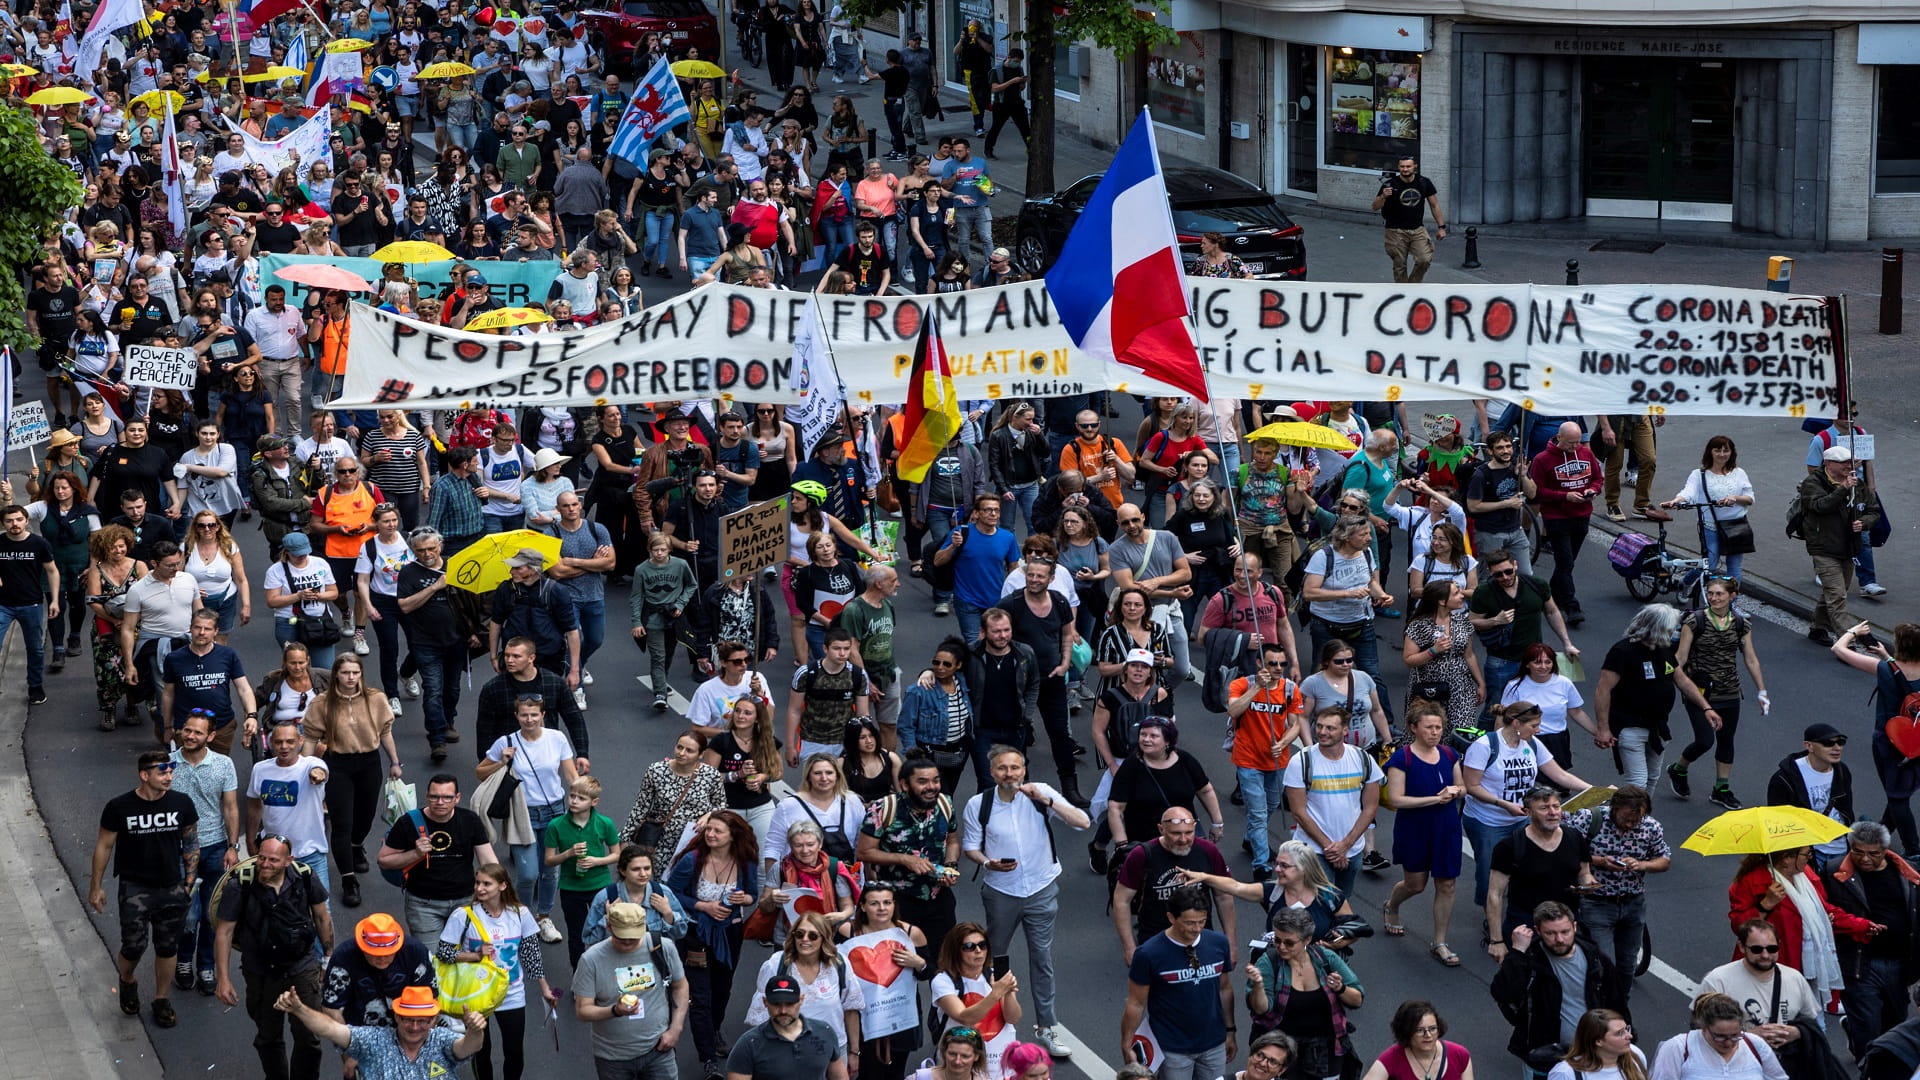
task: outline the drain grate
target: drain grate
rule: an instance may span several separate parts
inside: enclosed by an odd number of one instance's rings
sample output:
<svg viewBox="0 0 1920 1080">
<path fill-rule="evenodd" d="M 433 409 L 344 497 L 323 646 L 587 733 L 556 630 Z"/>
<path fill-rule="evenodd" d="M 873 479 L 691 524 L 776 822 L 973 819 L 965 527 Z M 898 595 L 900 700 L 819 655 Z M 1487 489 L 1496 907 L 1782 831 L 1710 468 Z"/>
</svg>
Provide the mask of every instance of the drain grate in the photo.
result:
<svg viewBox="0 0 1920 1080">
<path fill-rule="evenodd" d="M 1660 241 L 1620 239 L 1609 239 L 1595 243 L 1588 250 L 1594 252 L 1619 252 L 1645 254 L 1652 254 L 1665 245 Z"/>
</svg>

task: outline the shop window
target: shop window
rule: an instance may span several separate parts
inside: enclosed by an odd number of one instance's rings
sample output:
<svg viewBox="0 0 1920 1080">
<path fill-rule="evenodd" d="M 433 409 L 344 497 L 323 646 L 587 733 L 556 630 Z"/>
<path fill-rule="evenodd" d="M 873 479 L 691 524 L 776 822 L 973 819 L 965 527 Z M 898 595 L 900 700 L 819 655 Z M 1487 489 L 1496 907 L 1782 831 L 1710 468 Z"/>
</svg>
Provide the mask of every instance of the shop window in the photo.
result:
<svg viewBox="0 0 1920 1080">
<path fill-rule="evenodd" d="M 1326 164 L 1334 167 L 1392 170 L 1401 156 L 1418 157 L 1421 67 L 1419 54 L 1387 51 L 1327 49 L 1327 123 L 1325 141 Z"/>
<path fill-rule="evenodd" d="M 998 63 L 1006 48 L 1004 24 L 996 22 L 993 0 L 954 0 L 947 7 L 947 43 L 945 47 L 946 61 L 949 81 L 958 84 L 965 84 L 965 74 L 958 58 L 953 51 L 954 45 L 962 40 L 969 22 L 978 22 L 982 28 L 981 42 L 994 57 L 994 64 Z"/>
<path fill-rule="evenodd" d="M 1875 194 L 1920 194 L 1920 115 L 1909 106 L 1910 89 L 1920 77 L 1920 66 L 1898 66 L 1884 65 L 1879 67 L 1879 95 L 1875 150 Z"/>
<path fill-rule="evenodd" d="M 1073 43 L 1061 41 L 1054 45 L 1054 87 L 1056 94 L 1065 95 L 1077 101 L 1080 93 L 1080 77 L 1070 73 L 1070 54 L 1073 48 Z"/>
<path fill-rule="evenodd" d="M 1182 31 L 1174 43 L 1155 49 L 1147 59 L 1148 102 L 1155 122 L 1200 136 L 1205 137 L 1205 103 L 1207 68 L 1205 44 L 1199 33 Z"/>
</svg>

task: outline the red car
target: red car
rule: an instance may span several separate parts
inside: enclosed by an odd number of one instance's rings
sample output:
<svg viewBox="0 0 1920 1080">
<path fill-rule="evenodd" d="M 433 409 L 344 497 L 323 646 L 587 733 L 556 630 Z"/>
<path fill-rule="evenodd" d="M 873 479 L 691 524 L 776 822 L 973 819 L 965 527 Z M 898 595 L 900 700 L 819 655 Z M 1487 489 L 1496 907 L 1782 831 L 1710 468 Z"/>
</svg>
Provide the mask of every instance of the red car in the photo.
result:
<svg viewBox="0 0 1920 1080">
<path fill-rule="evenodd" d="M 602 35 L 608 68 L 641 74 L 633 69 L 634 53 L 643 48 L 648 33 L 663 34 L 670 55 L 682 58 L 690 47 L 697 48 L 702 59 L 717 63 L 719 46 L 718 21 L 700 0 L 608 0 L 604 5 L 582 11 L 580 16 L 590 29 Z"/>
</svg>

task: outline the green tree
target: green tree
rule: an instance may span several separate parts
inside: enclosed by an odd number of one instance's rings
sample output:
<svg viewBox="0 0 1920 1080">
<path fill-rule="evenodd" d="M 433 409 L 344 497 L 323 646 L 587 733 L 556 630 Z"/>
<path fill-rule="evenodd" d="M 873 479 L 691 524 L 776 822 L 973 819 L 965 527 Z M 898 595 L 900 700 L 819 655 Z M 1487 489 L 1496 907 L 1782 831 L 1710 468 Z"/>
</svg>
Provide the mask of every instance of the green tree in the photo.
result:
<svg viewBox="0 0 1920 1080">
<path fill-rule="evenodd" d="M 49 155 L 39 141 L 36 121 L 29 110 L 0 106 L 0 206 L 12 208 L 0 216 L 0 263 L 10 271 L 0 275 L 0 343 L 15 349 L 38 347 L 39 340 L 27 330 L 24 319 L 25 298 L 20 269 L 42 261 L 42 242 L 48 231 L 62 221 L 65 210 L 79 203 L 84 192 L 77 178 Z"/>
<path fill-rule="evenodd" d="M 1170 0 L 1074 0 L 1056 9 L 1055 0 L 1026 0 L 1026 29 L 1014 35 L 1027 52 L 1033 138 L 1028 147 L 1027 192 L 1046 193 L 1056 189 L 1055 154 L 1056 109 L 1054 92 L 1056 42 L 1092 41 L 1097 47 L 1118 56 L 1133 57 L 1144 48 L 1171 42 L 1177 35 L 1164 18 L 1170 13 Z M 904 0 L 844 0 L 856 21 L 906 8 Z M 951 43 L 941 42 L 943 49 L 951 49 Z"/>
</svg>

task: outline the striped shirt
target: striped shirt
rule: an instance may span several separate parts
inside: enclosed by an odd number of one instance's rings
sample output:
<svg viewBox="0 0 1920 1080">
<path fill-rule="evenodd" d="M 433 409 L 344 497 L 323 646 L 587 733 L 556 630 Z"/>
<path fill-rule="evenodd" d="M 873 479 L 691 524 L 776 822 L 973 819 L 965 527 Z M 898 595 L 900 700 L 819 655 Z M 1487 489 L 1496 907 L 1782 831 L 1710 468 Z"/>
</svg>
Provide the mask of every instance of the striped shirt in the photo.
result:
<svg viewBox="0 0 1920 1080">
<path fill-rule="evenodd" d="M 410 495 L 421 491 L 420 461 L 427 448 L 426 438 L 417 430 L 404 430 L 397 436 L 389 436 L 379 427 L 361 434 L 358 451 L 369 477 L 382 492 L 388 495 Z M 377 462 L 370 458 L 381 450 L 390 451 L 391 459 Z"/>
</svg>

